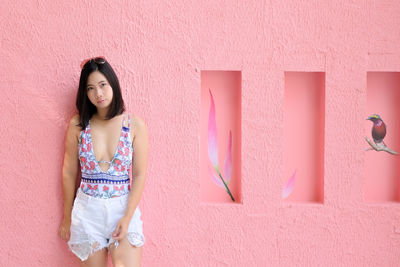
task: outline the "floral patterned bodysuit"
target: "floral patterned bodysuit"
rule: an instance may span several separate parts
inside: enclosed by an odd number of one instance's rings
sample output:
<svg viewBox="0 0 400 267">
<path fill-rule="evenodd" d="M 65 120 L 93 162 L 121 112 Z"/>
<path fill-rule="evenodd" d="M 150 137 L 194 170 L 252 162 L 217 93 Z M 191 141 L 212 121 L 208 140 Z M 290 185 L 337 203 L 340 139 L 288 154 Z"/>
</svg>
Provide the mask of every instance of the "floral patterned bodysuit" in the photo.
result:
<svg viewBox="0 0 400 267">
<path fill-rule="evenodd" d="M 90 119 L 87 128 L 80 132 L 79 143 L 79 157 L 82 176 L 81 180 L 80 189 L 85 193 L 94 197 L 103 198 L 112 198 L 121 196 L 130 193 L 130 182 L 129 173 L 132 165 L 133 151 L 129 128 L 130 126 L 130 117 L 128 114 L 128 127 L 125 127 L 126 114 L 124 112 L 122 127 L 118 146 L 111 161 L 97 161 L 94 154 L 93 145 L 91 136 Z M 109 163 L 109 167 L 107 171 L 103 171 L 98 163 L 99 162 Z"/>
</svg>

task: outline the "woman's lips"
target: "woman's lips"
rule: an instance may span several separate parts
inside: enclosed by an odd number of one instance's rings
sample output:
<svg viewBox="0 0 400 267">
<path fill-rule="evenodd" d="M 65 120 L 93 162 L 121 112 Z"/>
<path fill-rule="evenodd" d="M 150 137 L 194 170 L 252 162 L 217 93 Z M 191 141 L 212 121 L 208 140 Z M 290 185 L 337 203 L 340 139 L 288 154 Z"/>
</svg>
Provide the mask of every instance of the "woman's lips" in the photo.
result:
<svg viewBox="0 0 400 267">
<path fill-rule="evenodd" d="M 106 100 L 100 100 L 96 102 L 99 104 L 102 103 Z"/>
</svg>

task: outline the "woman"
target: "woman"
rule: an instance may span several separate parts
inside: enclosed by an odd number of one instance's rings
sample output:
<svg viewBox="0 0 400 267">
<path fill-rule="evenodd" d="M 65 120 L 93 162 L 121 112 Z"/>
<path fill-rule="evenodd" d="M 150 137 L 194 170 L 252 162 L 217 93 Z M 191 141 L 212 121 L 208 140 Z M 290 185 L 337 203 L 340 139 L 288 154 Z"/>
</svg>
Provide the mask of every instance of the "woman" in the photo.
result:
<svg viewBox="0 0 400 267">
<path fill-rule="evenodd" d="M 117 76 L 108 62 L 102 56 L 83 61 L 76 104 L 79 113 L 70 120 L 66 136 L 65 151 L 63 170 L 64 215 L 59 231 L 60 238 L 68 242 L 69 249 L 81 260 L 81 266 L 107 266 L 107 252 L 110 251 L 114 266 L 140 266 L 143 245 L 145 241 L 142 229 L 141 213 L 138 206 L 144 185 L 147 165 L 148 143 L 147 129 L 142 119 L 126 113 Z M 78 172 L 79 164 L 82 176 L 81 181 L 74 200 L 75 183 Z"/>
</svg>

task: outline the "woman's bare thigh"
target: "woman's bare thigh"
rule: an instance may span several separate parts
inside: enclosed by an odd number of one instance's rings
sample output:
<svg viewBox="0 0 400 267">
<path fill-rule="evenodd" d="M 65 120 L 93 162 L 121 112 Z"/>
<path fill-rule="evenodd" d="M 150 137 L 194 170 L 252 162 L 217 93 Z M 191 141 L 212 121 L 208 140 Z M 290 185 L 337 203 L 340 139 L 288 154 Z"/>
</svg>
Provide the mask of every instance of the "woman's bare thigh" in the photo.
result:
<svg viewBox="0 0 400 267">
<path fill-rule="evenodd" d="M 80 263 L 80 267 L 107 267 L 107 261 L 108 251 L 106 247 L 96 252 L 89 256 L 87 260 Z"/>
<path fill-rule="evenodd" d="M 116 249 L 114 243 L 109 246 L 111 247 L 109 247 L 113 265 L 115 267 L 140 267 L 142 254 L 143 246 L 139 247 L 136 247 L 130 244 L 127 238 L 126 237 L 118 242 L 120 243 Z"/>
</svg>

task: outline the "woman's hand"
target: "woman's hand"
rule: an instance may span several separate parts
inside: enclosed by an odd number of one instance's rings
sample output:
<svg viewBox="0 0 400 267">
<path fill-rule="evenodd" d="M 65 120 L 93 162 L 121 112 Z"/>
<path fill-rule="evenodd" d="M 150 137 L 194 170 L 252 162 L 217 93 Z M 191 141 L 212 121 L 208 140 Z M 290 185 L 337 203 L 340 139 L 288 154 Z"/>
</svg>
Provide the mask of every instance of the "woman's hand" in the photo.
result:
<svg viewBox="0 0 400 267">
<path fill-rule="evenodd" d="M 116 227 L 113 233 L 112 234 L 112 238 L 115 240 L 122 240 L 126 235 L 128 231 L 128 227 L 130 222 L 130 218 L 123 216 L 118 222 Z"/>
<path fill-rule="evenodd" d="M 68 241 L 70 239 L 70 235 L 71 219 L 69 218 L 65 218 L 65 216 L 59 228 L 59 235 L 63 240 Z"/>
</svg>

